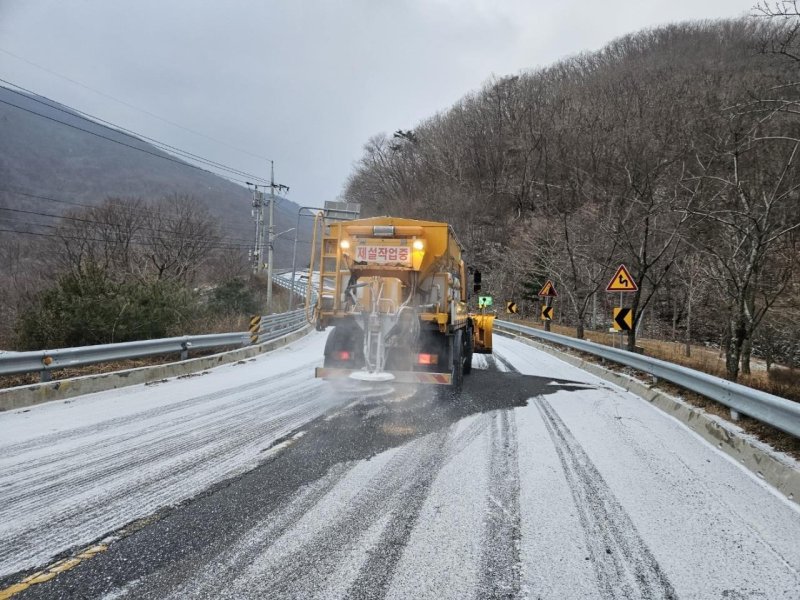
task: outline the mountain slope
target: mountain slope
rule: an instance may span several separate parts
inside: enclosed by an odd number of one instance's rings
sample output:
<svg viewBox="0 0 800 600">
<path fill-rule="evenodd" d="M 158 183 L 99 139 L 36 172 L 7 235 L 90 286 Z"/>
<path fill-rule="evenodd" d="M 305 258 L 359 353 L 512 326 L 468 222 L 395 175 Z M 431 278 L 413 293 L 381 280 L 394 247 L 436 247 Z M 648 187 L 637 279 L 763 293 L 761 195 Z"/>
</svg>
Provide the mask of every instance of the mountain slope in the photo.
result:
<svg viewBox="0 0 800 600">
<path fill-rule="evenodd" d="M 110 197 L 156 198 L 175 193 L 190 195 L 206 207 L 222 226 L 226 239 L 252 240 L 254 227 L 251 215 L 252 194 L 247 188 L 204 170 L 198 169 L 142 140 L 108 127 L 84 119 L 58 103 L 38 97 L 34 97 L 0 86 L 0 206 L 61 215 L 74 206 L 44 198 L 95 205 Z M 55 224 L 56 220 L 1 211 L 0 229 L 42 231 L 32 223 Z M 276 232 L 295 227 L 298 205 L 281 197 L 276 204 Z M 290 267 L 292 251 L 292 234 L 277 240 L 275 261 L 276 267 Z M 305 265 L 308 253 L 307 244 L 298 246 L 298 264 Z M 300 238 L 308 239 L 303 233 L 311 224 L 304 218 Z"/>
</svg>

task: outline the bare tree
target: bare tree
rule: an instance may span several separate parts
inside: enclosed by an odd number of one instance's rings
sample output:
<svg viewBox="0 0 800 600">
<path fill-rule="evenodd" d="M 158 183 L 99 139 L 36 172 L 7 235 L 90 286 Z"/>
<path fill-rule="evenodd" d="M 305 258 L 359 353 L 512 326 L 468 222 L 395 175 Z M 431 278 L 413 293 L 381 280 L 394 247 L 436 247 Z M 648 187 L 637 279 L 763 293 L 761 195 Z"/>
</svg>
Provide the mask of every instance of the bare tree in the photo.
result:
<svg viewBox="0 0 800 600">
<path fill-rule="evenodd" d="M 694 336 L 717 341 L 723 329 L 738 353 L 736 363 L 747 369 L 749 345 L 766 310 L 786 310 L 798 292 L 793 285 L 797 260 L 789 242 L 796 230 L 795 159 L 790 157 L 792 144 L 800 138 L 796 116 L 800 111 L 800 85 L 796 85 L 796 2 L 760 4 L 765 19 L 671 25 L 626 36 L 595 52 L 573 57 L 545 69 L 488 81 L 484 87 L 413 129 L 371 138 L 348 183 L 345 197 L 362 202 L 369 212 L 450 221 L 466 245 L 472 262 L 483 269 L 494 294 L 516 295 L 536 276 L 556 279 L 566 306 L 560 313 L 581 332 L 599 295 L 597 291 L 620 261 L 627 263 L 641 290 L 630 296 L 638 330 L 645 310 L 655 332 L 684 326 L 686 349 Z M 731 335 L 736 328 L 718 318 L 730 311 L 743 316 L 741 335 Z M 744 258 L 755 239 L 759 263 L 747 276 Z M 682 297 L 664 291 L 666 281 L 674 288 L 697 290 Z M 726 292 L 703 296 L 707 283 Z M 741 194 L 748 199 L 750 209 L 742 208 Z M 629 337 L 630 350 L 636 343 L 636 333 Z"/>
<path fill-rule="evenodd" d="M 705 253 L 714 258 L 715 276 L 723 283 L 731 302 L 728 329 L 729 342 L 726 354 L 727 377 L 735 381 L 738 377 L 742 352 L 766 313 L 787 288 L 794 266 L 791 257 L 779 261 L 777 250 L 786 236 L 800 228 L 800 171 L 798 167 L 800 142 L 787 137 L 765 135 L 760 128 L 747 131 L 735 128 L 728 135 L 717 139 L 705 160 L 698 153 L 696 163 L 696 175 L 691 178 L 702 183 L 704 193 L 697 196 L 687 211 L 714 225 L 699 239 Z"/>
<path fill-rule="evenodd" d="M 119 280 L 134 271 L 140 255 L 139 246 L 146 219 L 145 203 L 139 198 L 109 198 L 100 206 L 71 211 L 65 215 L 57 230 L 57 236 L 51 244 L 52 251 L 50 254 L 55 270 L 61 272 L 70 272 L 79 279 L 85 274 L 87 268 L 98 269 L 107 274 L 109 278 Z"/>
<path fill-rule="evenodd" d="M 190 284 L 209 258 L 220 238 L 216 225 L 205 207 L 197 204 L 191 196 L 175 194 L 151 203 L 147 227 L 144 232 L 144 251 L 153 269 L 156 280 L 173 279 Z"/>
</svg>

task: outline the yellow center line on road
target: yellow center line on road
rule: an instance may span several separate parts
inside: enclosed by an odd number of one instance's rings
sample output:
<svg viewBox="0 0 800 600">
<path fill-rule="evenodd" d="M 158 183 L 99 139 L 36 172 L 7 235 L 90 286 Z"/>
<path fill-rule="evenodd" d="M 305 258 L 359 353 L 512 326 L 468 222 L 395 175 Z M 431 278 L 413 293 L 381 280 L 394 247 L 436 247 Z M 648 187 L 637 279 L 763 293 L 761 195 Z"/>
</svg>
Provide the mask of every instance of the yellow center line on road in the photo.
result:
<svg viewBox="0 0 800 600">
<path fill-rule="evenodd" d="M 97 544 L 82 550 L 79 554 L 74 557 L 58 560 L 45 569 L 32 574 L 26 577 L 19 582 L 10 586 L 0 590 L 0 600 L 6 600 L 27 589 L 33 585 L 40 584 L 51 580 L 61 573 L 72 569 L 81 563 L 92 558 L 98 554 L 107 550 L 108 546 L 104 544 Z"/>
<path fill-rule="evenodd" d="M 81 563 L 94 557 L 98 554 L 106 551 L 112 541 L 117 541 L 122 538 L 126 537 L 159 520 L 164 516 L 161 510 L 153 514 L 142 518 L 130 523 L 119 530 L 115 534 L 103 539 L 109 543 L 99 543 L 84 549 L 74 556 L 56 561 L 43 570 L 35 572 L 18 582 L 0 590 L 0 600 L 7 600 L 32 586 L 52 580 L 59 574 L 72 569 Z M 265 456 L 271 456 L 292 445 L 305 434 L 305 430 L 301 430 L 288 439 L 269 449 Z"/>
</svg>

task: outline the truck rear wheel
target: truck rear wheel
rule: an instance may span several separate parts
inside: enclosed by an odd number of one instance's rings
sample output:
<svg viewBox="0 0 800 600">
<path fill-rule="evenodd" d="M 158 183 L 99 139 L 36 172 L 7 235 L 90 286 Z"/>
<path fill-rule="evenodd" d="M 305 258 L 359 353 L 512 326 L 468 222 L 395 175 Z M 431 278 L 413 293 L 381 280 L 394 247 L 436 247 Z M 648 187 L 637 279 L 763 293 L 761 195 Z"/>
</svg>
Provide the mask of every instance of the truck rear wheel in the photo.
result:
<svg viewBox="0 0 800 600">
<path fill-rule="evenodd" d="M 364 363 L 363 350 L 363 333 L 356 323 L 343 321 L 333 328 L 327 339 L 324 354 L 324 368 L 342 368 L 357 369 L 363 367 Z"/>
</svg>

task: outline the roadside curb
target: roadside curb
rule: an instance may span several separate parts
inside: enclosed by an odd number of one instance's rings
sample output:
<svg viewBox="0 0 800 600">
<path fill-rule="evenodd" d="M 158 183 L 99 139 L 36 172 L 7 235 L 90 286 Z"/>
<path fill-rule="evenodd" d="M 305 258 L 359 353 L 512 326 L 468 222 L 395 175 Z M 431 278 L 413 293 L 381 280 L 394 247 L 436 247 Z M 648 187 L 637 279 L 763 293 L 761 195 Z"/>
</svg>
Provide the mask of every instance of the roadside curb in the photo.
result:
<svg viewBox="0 0 800 600">
<path fill-rule="evenodd" d="M 33 384 L 0 390 L 0 412 L 16 409 L 56 400 L 62 400 L 80 395 L 124 387 L 189 374 L 245 359 L 282 347 L 304 336 L 312 330 L 311 326 L 306 326 L 299 330 L 255 346 L 250 346 L 207 356 L 159 365 L 141 367 L 108 373 L 89 375 L 44 383 Z"/>
<path fill-rule="evenodd" d="M 678 420 L 760 478 L 771 485 L 792 502 L 800 504 L 800 470 L 791 457 L 781 455 L 764 443 L 751 438 L 738 427 L 714 416 L 631 376 L 614 372 L 596 364 L 559 350 L 553 347 L 517 334 L 496 329 L 495 333 L 511 338 L 534 347 L 618 386 L 646 400 L 664 412 Z"/>
</svg>

